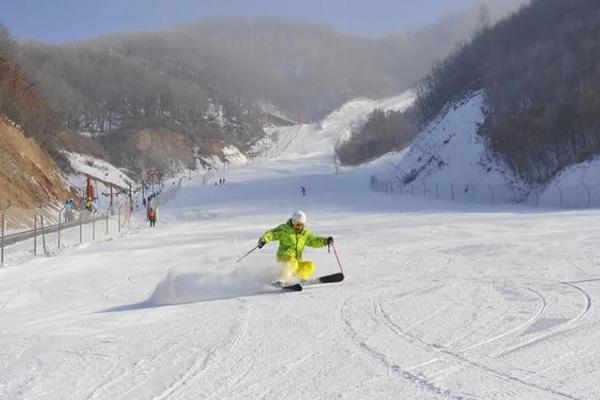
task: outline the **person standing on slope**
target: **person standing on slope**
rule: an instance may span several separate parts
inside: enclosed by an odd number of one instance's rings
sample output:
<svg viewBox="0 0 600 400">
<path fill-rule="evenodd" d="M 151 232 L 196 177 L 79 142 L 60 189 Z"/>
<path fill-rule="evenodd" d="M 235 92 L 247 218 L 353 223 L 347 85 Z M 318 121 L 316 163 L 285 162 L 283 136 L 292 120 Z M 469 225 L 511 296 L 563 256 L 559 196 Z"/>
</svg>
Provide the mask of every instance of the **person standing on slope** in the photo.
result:
<svg viewBox="0 0 600 400">
<path fill-rule="evenodd" d="M 89 196 L 85 202 L 85 208 L 91 213 L 93 210 L 93 205 L 92 200 Z"/>
<path fill-rule="evenodd" d="M 152 208 L 150 208 L 148 212 L 148 219 L 150 223 L 150 227 L 155 227 L 156 221 L 156 211 Z"/>
<path fill-rule="evenodd" d="M 280 265 L 279 283 L 286 284 L 291 278 L 298 278 L 304 281 L 308 280 L 314 273 L 316 269 L 315 264 L 311 261 L 301 259 L 303 252 L 305 246 L 316 248 L 320 248 L 333 244 L 334 240 L 332 236 L 324 237 L 314 235 L 306 226 L 307 219 L 305 213 L 301 211 L 296 211 L 288 221 L 271 230 L 265 232 L 258 242 L 258 248 L 261 249 L 270 241 L 279 241 L 279 247 L 277 253 L 277 260 Z"/>
</svg>

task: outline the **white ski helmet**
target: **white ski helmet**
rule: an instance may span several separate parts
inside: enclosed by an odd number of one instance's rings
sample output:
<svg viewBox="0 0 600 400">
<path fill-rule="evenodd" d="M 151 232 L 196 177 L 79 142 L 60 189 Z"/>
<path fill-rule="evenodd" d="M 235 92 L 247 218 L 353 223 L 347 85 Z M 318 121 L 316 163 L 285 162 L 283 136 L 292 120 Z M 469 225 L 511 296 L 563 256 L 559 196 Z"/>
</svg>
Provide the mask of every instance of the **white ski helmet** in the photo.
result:
<svg viewBox="0 0 600 400">
<path fill-rule="evenodd" d="M 303 211 L 297 210 L 299 211 L 294 212 L 291 219 L 293 223 L 300 223 L 304 225 L 306 225 L 307 219 L 306 215 Z"/>
</svg>

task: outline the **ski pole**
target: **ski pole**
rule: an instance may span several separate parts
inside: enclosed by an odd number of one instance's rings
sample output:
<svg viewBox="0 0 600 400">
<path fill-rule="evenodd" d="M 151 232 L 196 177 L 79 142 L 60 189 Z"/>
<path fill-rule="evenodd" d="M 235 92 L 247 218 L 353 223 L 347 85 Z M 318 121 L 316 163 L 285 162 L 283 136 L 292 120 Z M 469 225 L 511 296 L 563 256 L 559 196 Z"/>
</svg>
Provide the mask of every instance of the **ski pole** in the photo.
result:
<svg viewBox="0 0 600 400">
<path fill-rule="evenodd" d="M 341 273 L 344 274 L 344 272 L 338 256 L 335 246 L 332 243 L 331 246 L 333 248 L 335 257 L 336 257 L 337 262 L 339 266 Z"/>
<path fill-rule="evenodd" d="M 240 258 L 238 259 L 236 263 L 239 263 L 241 261 L 257 249 L 258 249 L 258 245 L 256 246 Z"/>
</svg>

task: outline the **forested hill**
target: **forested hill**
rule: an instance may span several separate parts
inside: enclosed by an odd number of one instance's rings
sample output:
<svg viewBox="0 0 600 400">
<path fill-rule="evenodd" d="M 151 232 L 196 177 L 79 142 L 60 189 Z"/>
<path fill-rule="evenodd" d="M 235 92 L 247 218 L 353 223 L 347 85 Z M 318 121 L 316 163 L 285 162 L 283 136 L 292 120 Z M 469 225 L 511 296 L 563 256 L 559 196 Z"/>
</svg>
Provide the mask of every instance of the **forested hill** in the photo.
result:
<svg viewBox="0 0 600 400">
<path fill-rule="evenodd" d="M 65 149 L 83 151 L 97 155 L 101 154 L 100 148 L 92 142 L 80 136 L 64 130 L 63 122 L 60 116 L 45 100 L 37 83 L 30 78 L 18 62 L 17 52 L 18 48 L 8 30 L 0 22 L 0 119 L 5 119 L 12 124 L 17 125 L 24 134 L 35 139 L 50 155 L 64 167 L 66 167 L 58 150 Z"/>
<path fill-rule="evenodd" d="M 479 131 L 493 153 L 510 167 L 515 176 L 533 185 L 543 185 L 565 167 L 590 159 L 600 153 L 600 3 L 596 0 L 535 0 L 522 10 L 492 26 L 484 27 L 479 33 L 448 57 L 434 66 L 433 70 L 417 87 L 418 98 L 415 107 L 408 114 L 417 123 L 423 124 L 438 115 L 448 103 L 470 93 L 483 90 L 486 96 L 486 110 L 485 121 Z M 361 143 L 372 143 L 366 138 L 374 132 L 364 132 L 355 138 L 356 148 L 344 149 L 348 153 L 357 155 Z M 412 128 L 401 117 L 390 115 L 399 121 L 395 134 L 406 135 Z"/>
<path fill-rule="evenodd" d="M 481 134 L 488 138 L 493 151 L 510 165 L 516 174 L 527 181 L 543 183 L 567 166 L 587 159 L 600 153 L 600 3 L 595 0 L 534 0 L 531 5 L 512 17 L 481 33 L 469 44 L 438 65 L 424 82 L 420 104 L 425 116 L 433 115 L 450 99 L 466 91 L 485 89 L 488 106 L 486 121 L 481 128 Z"/>
<path fill-rule="evenodd" d="M 190 153 L 178 161 L 190 160 L 192 149 L 204 154 L 217 154 L 224 145 L 233 144 L 245 152 L 262 136 L 264 124 L 318 120 L 351 99 L 358 97 L 383 97 L 401 92 L 425 74 L 434 60 L 446 54 L 479 23 L 479 10 L 473 9 L 465 13 L 451 16 L 430 27 L 419 31 L 380 38 L 362 38 L 337 33 L 327 27 L 315 23 L 269 19 L 207 21 L 167 31 L 116 35 L 60 46 L 29 42 L 20 44 L 20 59 L 31 77 L 69 129 L 93 137 L 105 150 L 114 163 L 139 170 L 153 164 L 164 164 L 182 142 Z M 140 131 L 172 150 L 151 158 L 140 144 L 144 140 Z"/>
<path fill-rule="evenodd" d="M 0 24 L 0 209 L 4 210 L 8 203 L 12 204 L 9 227 L 14 227 L 15 223 L 31 216 L 27 211 L 59 201 L 63 201 L 69 193 L 62 172 L 69 167 L 59 151 L 68 150 L 99 154 L 99 150 L 93 142 L 74 133 L 63 130 L 60 118 L 56 114 L 44 101 L 34 84 L 28 80 L 23 70 L 16 61 L 16 51 L 14 43 L 8 31 Z"/>
<path fill-rule="evenodd" d="M 184 143 L 190 154 L 183 155 L 178 161 L 189 160 L 195 147 L 197 153 L 220 155 L 220 149 L 232 143 L 245 153 L 253 143 L 264 135 L 263 128 L 266 124 L 314 120 L 356 96 L 384 96 L 400 90 L 402 85 L 377 63 L 381 56 L 372 39 L 354 38 L 338 34 L 323 26 L 290 21 L 258 20 L 204 22 L 182 28 L 159 32 L 116 35 L 63 46 L 52 46 L 31 42 L 21 45 L 20 57 L 31 77 L 42 89 L 47 99 L 71 130 L 93 137 L 107 152 L 114 163 L 138 170 L 151 166 L 164 166 L 164 158 L 170 158 L 174 151 L 168 151 L 151 160 L 141 143 L 147 132 L 164 147 L 175 147 L 174 142 Z"/>
</svg>

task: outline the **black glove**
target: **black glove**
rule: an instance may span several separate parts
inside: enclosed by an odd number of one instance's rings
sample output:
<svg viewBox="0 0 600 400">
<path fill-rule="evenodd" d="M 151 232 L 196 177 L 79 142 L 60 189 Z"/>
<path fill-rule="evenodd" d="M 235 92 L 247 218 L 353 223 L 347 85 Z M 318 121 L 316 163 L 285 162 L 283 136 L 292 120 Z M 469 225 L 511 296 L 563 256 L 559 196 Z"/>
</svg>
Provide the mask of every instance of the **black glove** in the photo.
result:
<svg viewBox="0 0 600 400">
<path fill-rule="evenodd" d="M 326 241 L 328 246 L 332 245 L 334 242 L 333 236 L 332 238 L 331 236 L 327 238 Z"/>
<path fill-rule="evenodd" d="M 262 238 L 260 238 L 258 242 L 258 248 L 261 249 L 263 248 L 266 243 L 266 241 Z"/>
</svg>

